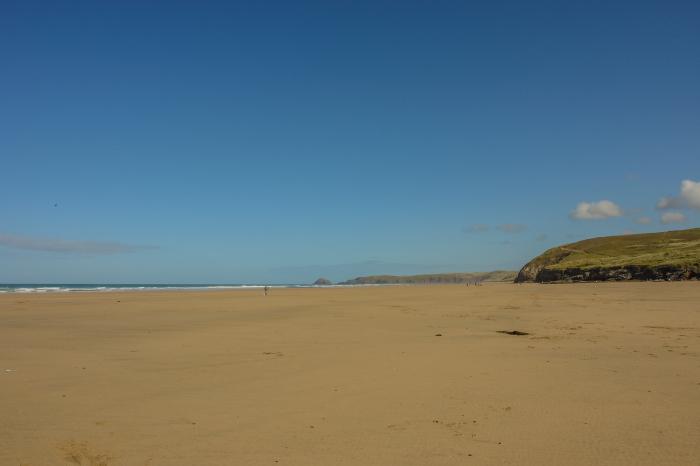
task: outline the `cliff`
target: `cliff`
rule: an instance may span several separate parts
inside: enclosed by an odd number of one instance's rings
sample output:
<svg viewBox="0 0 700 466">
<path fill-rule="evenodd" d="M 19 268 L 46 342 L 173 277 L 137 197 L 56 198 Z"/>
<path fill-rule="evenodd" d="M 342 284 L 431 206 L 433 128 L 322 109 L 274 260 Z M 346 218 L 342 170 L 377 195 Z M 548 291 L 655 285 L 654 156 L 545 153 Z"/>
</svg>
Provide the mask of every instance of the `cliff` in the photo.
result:
<svg viewBox="0 0 700 466">
<path fill-rule="evenodd" d="M 675 280 L 700 279 L 700 228 L 657 233 L 615 236 L 594 238 L 549 249 L 526 264 L 517 275 L 515 282 L 556 282 L 626 280 Z"/>
</svg>

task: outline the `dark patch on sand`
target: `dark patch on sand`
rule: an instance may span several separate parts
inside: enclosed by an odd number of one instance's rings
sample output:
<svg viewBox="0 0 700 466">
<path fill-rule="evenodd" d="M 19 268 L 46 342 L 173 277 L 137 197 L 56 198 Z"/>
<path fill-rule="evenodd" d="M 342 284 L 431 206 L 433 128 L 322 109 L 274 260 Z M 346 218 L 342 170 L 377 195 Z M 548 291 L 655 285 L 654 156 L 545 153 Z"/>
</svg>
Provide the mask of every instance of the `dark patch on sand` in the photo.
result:
<svg viewBox="0 0 700 466">
<path fill-rule="evenodd" d="M 529 335 L 529 333 L 516 330 L 510 330 L 512 331 L 506 330 L 501 330 L 496 332 L 510 335 L 519 336 Z"/>
</svg>

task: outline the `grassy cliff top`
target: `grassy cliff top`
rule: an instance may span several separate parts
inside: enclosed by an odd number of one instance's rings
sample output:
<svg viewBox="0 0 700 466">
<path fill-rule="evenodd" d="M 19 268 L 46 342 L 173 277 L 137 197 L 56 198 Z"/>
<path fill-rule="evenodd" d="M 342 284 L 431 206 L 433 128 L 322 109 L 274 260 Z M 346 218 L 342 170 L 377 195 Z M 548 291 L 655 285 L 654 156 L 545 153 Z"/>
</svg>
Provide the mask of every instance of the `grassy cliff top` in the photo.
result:
<svg viewBox="0 0 700 466">
<path fill-rule="evenodd" d="M 634 265 L 650 266 L 665 265 L 676 265 L 680 266 L 700 263 L 700 228 L 656 233 L 627 235 L 593 238 L 553 248 L 548 250 L 531 261 L 528 265 L 535 266 L 545 266 L 549 269 L 612 267 Z"/>
</svg>

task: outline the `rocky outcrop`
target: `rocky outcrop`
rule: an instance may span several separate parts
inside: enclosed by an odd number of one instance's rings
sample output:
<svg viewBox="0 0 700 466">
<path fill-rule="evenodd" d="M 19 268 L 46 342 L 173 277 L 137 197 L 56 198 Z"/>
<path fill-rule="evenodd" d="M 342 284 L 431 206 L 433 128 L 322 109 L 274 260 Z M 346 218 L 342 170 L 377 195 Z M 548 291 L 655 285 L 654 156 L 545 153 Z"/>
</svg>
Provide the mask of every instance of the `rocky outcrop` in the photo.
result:
<svg viewBox="0 0 700 466">
<path fill-rule="evenodd" d="M 575 268 L 549 268 L 545 266 L 539 267 L 524 267 L 517 276 L 515 282 L 536 282 L 540 283 L 555 282 L 609 281 L 642 280 L 662 280 L 666 281 L 700 279 L 700 265 L 681 266 L 667 265 L 650 266 L 642 265 L 625 265 L 627 266 L 609 267 Z"/>
<path fill-rule="evenodd" d="M 323 286 L 332 285 L 332 282 L 329 280 L 325 278 L 318 278 L 313 284 L 313 285 L 318 286 Z"/>
<path fill-rule="evenodd" d="M 555 264 L 563 259 L 568 255 L 567 251 L 561 250 L 550 250 L 546 255 L 539 256 L 526 264 L 518 273 L 515 279 L 515 283 L 530 282 L 539 282 L 538 275 L 545 269 L 547 265 L 551 265 Z"/>
</svg>

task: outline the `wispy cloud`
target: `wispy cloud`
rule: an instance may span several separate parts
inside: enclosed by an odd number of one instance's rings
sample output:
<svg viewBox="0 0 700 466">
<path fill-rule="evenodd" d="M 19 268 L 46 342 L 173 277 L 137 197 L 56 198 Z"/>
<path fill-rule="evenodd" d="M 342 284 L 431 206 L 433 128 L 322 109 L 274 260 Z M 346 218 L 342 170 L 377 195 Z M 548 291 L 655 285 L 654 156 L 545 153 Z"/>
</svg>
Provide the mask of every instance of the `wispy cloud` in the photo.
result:
<svg viewBox="0 0 700 466">
<path fill-rule="evenodd" d="M 642 216 L 643 217 L 639 217 L 634 221 L 638 224 L 643 225 L 647 225 L 652 223 L 652 219 L 650 217 Z"/>
<path fill-rule="evenodd" d="M 541 242 L 545 241 L 548 239 L 548 235 L 546 234 L 538 234 L 535 238 L 536 241 Z"/>
<path fill-rule="evenodd" d="M 494 228 L 502 232 L 507 233 L 521 233 L 527 229 L 527 225 L 519 224 L 509 223 L 495 226 Z M 491 228 L 491 226 L 484 224 L 474 224 L 469 226 L 462 229 L 464 233 L 483 233 L 489 231 Z"/>
<path fill-rule="evenodd" d="M 661 223 L 664 224 L 682 223 L 685 222 L 686 218 L 684 214 L 680 212 L 665 212 L 661 217 Z"/>
<path fill-rule="evenodd" d="M 482 233 L 487 231 L 491 228 L 487 225 L 483 224 L 474 224 L 467 227 L 463 228 L 463 232 L 468 233 Z"/>
<path fill-rule="evenodd" d="M 523 232 L 527 229 L 527 226 L 522 224 L 503 224 L 496 227 L 503 232 L 508 233 L 515 234 Z"/>
<path fill-rule="evenodd" d="M 14 235 L 0 234 L 0 246 L 16 249 L 38 251 L 64 253 L 89 254 L 113 254 L 126 253 L 152 249 L 157 249 L 157 246 L 133 245 L 116 242 L 70 240 L 51 238 L 42 238 L 18 235 Z"/>
<path fill-rule="evenodd" d="M 657 202 L 656 207 L 658 210 L 662 210 L 674 208 L 679 208 L 683 206 L 682 198 L 677 197 L 667 196 L 663 197 Z"/>
<path fill-rule="evenodd" d="M 580 202 L 574 210 L 570 214 L 571 218 L 579 220 L 593 220 L 604 219 L 614 217 L 620 217 L 623 213 L 621 208 L 613 202 L 608 200 L 603 200 L 596 202 Z"/>
</svg>

